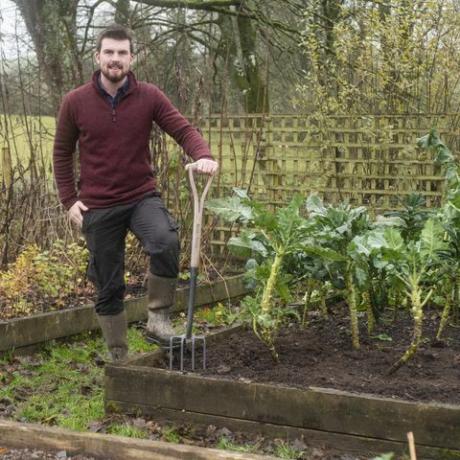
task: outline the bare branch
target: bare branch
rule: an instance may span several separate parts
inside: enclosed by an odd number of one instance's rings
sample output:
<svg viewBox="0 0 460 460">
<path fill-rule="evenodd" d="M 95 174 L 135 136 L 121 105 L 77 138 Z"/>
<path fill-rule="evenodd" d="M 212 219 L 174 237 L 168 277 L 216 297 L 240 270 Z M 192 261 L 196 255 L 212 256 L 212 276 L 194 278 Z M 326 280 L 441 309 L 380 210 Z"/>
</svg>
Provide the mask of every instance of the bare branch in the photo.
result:
<svg viewBox="0 0 460 460">
<path fill-rule="evenodd" d="M 197 10 L 209 10 L 213 8 L 220 8 L 230 6 L 240 6 L 242 0 L 133 0 L 150 6 L 158 7 L 175 8 L 179 8 L 179 7 Z"/>
</svg>

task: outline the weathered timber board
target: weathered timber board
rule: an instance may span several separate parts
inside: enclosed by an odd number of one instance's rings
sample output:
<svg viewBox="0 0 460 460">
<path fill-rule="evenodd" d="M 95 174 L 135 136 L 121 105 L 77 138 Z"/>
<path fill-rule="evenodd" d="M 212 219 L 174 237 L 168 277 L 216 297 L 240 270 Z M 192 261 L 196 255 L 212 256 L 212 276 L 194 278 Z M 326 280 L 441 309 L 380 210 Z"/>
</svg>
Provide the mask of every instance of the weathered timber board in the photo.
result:
<svg viewBox="0 0 460 460">
<path fill-rule="evenodd" d="M 125 413 L 141 413 L 152 416 L 155 420 L 180 424 L 188 424 L 205 429 L 210 425 L 227 428 L 234 432 L 242 432 L 255 435 L 261 435 L 273 439 L 288 439 L 292 441 L 299 439 L 303 440 L 308 446 L 313 447 L 325 448 L 349 454 L 354 454 L 370 458 L 386 452 L 392 452 L 398 455 L 409 455 L 408 443 L 346 434 L 300 428 L 283 425 L 272 424 L 192 412 L 158 408 L 154 409 L 150 406 L 130 403 L 122 401 L 111 402 L 120 410 Z M 460 460 L 460 450 L 431 447 L 419 445 L 416 439 L 416 450 L 419 459 Z"/>
<path fill-rule="evenodd" d="M 413 431 L 418 445 L 460 450 L 460 406 L 437 404 L 416 403 L 319 388 L 301 389 L 264 384 L 232 381 L 139 366 L 121 366 L 111 365 L 106 367 L 106 398 L 108 407 L 119 402 L 127 403 L 124 407 L 141 405 L 156 409 L 168 409 L 271 424 L 401 442 L 406 442 L 406 432 Z"/>
<path fill-rule="evenodd" d="M 99 328 L 93 306 L 84 306 L 46 313 L 29 317 L 0 322 L 0 352 L 29 346 Z M 244 286 L 242 276 L 235 276 L 208 284 L 197 286 L 196 301 L 197 306 L 218 301 L 229 298 L 241 296 L 249 292 Z M 146 297 L 126 301 L 125 305 L 129 322 L 144 320 L 146 317 Z M 181 311 L 186 308 L 189 290 L 188 288 L 178 288 L 174 311 Z"/>
<path fill-rule="evenodd" d="M 232 452 L 186 445 L 175 444 L 158 441 L 143 440 L 104 434 L 75 432 L 68 430 L 35 424 L 27 424 L 4 420 L 0 419 L 0 447 L 48 449 L 55 450 L 64 450 L 68 453 L 75 455 L 79 453 L 93 456 L 106 460 L 171 460 L 175 459 L 194 460 L 275 460 L 272 457 Z"/>
</svg>

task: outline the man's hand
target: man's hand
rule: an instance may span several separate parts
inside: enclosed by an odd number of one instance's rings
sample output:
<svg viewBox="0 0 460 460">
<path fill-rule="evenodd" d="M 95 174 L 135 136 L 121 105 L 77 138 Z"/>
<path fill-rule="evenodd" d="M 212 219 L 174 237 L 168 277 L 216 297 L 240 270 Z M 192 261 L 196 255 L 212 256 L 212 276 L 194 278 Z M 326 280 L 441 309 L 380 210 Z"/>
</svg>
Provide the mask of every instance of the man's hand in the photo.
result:
<svg viewBox="0 0 460 460">
<path fill-rule="evenodd" d="M 83 223 L 83 218 L 82 211 L 88 211 L 89 207 L 88 209 L 81 201 L 76 201 L 68 211 L 68 215 L 71 221 L 81 228 Z"/>
<path fill-rule="evenodd" d="M 194 163 L 194 168 L 198 173 L 203 174 L 213 175 L 217 172 L 218 168 L 218 164 L 216 161 L 209 159 L 200 159 Z"/>
</svg>

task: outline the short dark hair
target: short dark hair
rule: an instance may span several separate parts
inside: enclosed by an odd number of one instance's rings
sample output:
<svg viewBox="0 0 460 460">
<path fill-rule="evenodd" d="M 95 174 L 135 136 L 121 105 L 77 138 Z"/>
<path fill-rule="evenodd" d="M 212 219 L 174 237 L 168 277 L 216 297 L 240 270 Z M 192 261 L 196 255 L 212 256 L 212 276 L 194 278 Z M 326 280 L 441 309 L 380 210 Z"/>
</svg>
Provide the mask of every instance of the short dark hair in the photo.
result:
<svg viewBox="0 0 460 460">
<path fill-rule="evenodd" d="M 96 43 L 96 49 L 99 53 L 101 51 L 102 41 L 105 38 L 109 38 L 117 40 L 129 40 L 130 44 L 130 50 L 131 54 L 134 54 L 134 47 L 133 40 L 134 42 L 133 32 L 128 28 L 118 24 L 112 24 L 106 28 L 98 35 Z"/>
</svg>

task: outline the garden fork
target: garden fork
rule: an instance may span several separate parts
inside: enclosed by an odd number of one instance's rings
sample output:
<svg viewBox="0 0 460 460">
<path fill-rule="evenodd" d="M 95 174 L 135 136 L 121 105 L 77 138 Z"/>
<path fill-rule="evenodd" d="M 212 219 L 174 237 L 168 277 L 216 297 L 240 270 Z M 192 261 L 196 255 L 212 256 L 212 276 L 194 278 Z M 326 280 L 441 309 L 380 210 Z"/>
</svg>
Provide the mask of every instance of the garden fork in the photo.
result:
<svg viewBox="0 0 460 460">
<path fill-rule="evenodd" d="M 171 337 L 169 349 L 170 367 L 172 371 L 174 356 L 174 349 L 180 348 L 180 370 L 184 371 L 184 354 L 189 343 L 191 350 L 191 366 L 193 371 L 195 368 L 195 358 L 196 344 L 201 342 L 203 355 L 203 369 L 206 369 L 206 340 L 204 335 L 200 335 L 196 336 L 192 334 L 195 298 L 197 280 L 200 258 L 201 234 L 202 222 L 203 218 L 204 202 L 214 176 L 210 175 L 209 176 L 200 198 L 198 194 L 194 177 L 195 163 L 186 164 L 185 168 L 188 173 L 191 188 L 193 197 L 193 229 L 191 247 L 190 282 L 186 331 L 185 334 Z"/>
</svg>

